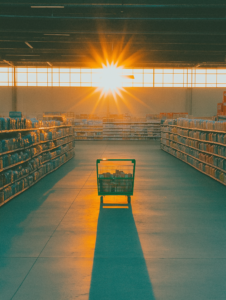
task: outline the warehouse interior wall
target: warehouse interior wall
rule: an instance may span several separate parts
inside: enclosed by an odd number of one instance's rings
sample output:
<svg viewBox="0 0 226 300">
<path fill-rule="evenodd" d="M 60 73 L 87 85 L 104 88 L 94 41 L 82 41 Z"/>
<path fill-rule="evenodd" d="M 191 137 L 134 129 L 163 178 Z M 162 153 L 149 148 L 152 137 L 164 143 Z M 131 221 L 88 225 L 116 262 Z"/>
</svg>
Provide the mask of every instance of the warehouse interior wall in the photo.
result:
<svg viewBox="0 0 226 300">
<path fill-rule="evenodd" d="M 34 117 L 40 115 L 45 112 L 67 112 L 71 111 L 78 114 L 83 113 L 91 113 L 99 115 L 105 115 L 109 106 L 109 110 L 111 114 L 123 113 L 127 113 L 138 116 L 142 116 L 148 114 L 157 114 L 161 112 L 187 112 L 196 117 L 209 117 L 215 115 L 217 111 L 217 103 L 222 102 L 223 92 L 226 88 L 176 88 L 158 87 L 125 88 L 114 98 L 113 96 L 101 97 L 101 91 L 96 90 L 96 88 L 86 87 L 17 87 L 17 105 L 18 111 L 22 111 L 26 117 Z M 0 87 L 0 105 L 1 107 L 0 116 L 7 116 L 12 109 L 12 87 Z"/>
</svg>

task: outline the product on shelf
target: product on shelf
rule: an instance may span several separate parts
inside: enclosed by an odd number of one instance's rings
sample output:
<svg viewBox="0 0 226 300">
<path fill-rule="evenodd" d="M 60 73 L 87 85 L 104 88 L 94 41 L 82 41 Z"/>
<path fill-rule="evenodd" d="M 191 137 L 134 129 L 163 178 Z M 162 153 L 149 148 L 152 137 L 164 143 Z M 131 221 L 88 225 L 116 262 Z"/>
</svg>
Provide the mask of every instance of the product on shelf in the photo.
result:
<svg viewBox="0 0 226 300">
<path fill-rule="evenodd" d="M 60 166 L 73 157 L 74 153 L 73 149 L 74 145 L 73 128 L 69 127 L 44 128 L 39 126 L 54 126 L 59 123 L 56 121 L 51 121 L 41 122 L 32 120 L 14 120 L 10 118 L 0 118 L 0 129 L 0 133 L 5 137 L 6 133 L 1 132 L 1 130 L 11 130 L 6 134 L 10 134 L 10 138 L 0 138 L 0 206 L 13 197 L 33 185 L 40 179 Z M 26 128 L 30 126 L 30 128 L 35 128 L 38 130 L 27 132 L 20 131 L 19 134 L 17 130 L 23 125 Z"/>
<path fill-rule="evenodd" d="M 169 122 L 169 120 L 165 121 L 161 130 L 161 148 L 165 151 L 186 162 L 193 166 L 197 169 L 206 174 L 225 184 L 226 182 L 226 130 L 224 134 L 223 126 L 225 122 L 213 122 L 209 123 L 209 120 L 201 120 L 180 119 Z M 214 128 L 212 133 L 210 127 Z M 218 127 L 218 132 L 214 131 Z"/>
</svg>

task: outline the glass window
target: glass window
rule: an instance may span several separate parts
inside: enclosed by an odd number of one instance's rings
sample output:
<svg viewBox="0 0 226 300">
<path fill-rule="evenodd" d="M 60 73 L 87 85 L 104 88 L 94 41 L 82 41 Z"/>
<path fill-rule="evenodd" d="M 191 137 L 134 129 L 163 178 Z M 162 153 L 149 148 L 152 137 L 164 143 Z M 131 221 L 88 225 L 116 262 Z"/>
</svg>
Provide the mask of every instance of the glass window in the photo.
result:
<svg viewBox="0 0 226 300">
<path fill-rule="evenodd" d="M 163 75 L 161 74 L 156 74 L 155 72 L 154 81 L 155 79 L 155 84 L 160 84 L 161 83 L 162 85 L 163 81 Z"/>
<path fill-rule="evenodd" d="M 122 86 L 125 87 L 137 86 L 152 87 L 154 82 L 154 86 L 159 87 L 206 87 L 226 87 L 226 69 L 124 69 L 120 68 L 119 71 L 120 77 L 119 81 Z M 101 81 L 101 74 L 103 69 L 57 68 L 34 68 L 30 67 L 28 68 L 16 68 L 16 78 L 18 86 L 73 86 L 98 86 Z M 1 86 L 8 86 L 13 84 L 14 78 L 14 68 L 0 68 L 0 82 Z M 127 75 L 134 75 L 134 79 L 124 77 Z"/>
<path fill-rule="evenodd" d="M 134 78 L 133 82 L 136 83 L 143 83 L 143 74 L 140 74 L 136 73 L 135 75 L 134 73 Z M 129 79 L 127 80 L 131 80 L 133 79 Z"/>
<path fill-rule="evenodd" d="M 68 83 L 69 85 L 70 79 L 70 74 L 68 73 L 60 73 L 60 83 Z"/>
<path fill-rule="evenodd" d="M 37 73 L 37 83 L 46 83 L 47 85 L 47 73 Z"/>
<path fill-rule="evenodd" d="M 30 83 L 33 82 L 31 83 L 36 83 L 36 73 L 28 73 L 28 82 Z"/>
<path fill-rule="evenodd" d="M 173 74 L 166 74 L 162 75 L 164 76 L 164 85 L 167 84 L 171 84 L 172 86 L 173 82 Z"/>
<path fill-rule="evenodd" d="M 196 74 L 196 79 L 195 83 L 198 84 L 205 84 L 205 78 L 206 78 L 205 74 Z"/>
<path fill-rule="evenodd" d="M 174 74 L 174 86 L 176 86 L 176 84 L 180 84 L 178 83 L 183 84 L 183 74 Z"/>
<path fill-rule="evenodd" d="M 71 73 L 71 84 L 72 82 L 75 83 L 80 83 L 80 73 Z"/>
<path fill-rule="evenodd" d="M 17 71 L 17 77 L 16 75 L 17 79 L 17 82 L 20 83 L 27 83 L 27 73 L 18 73 Z"/>
<path fill-rule="evenodd" d="M 153 73 L 151 74 L 144 74 L 144 83 L 152 83 L 153 85 Z"/>
<path fill-rule="evenodd" d="M 81 82 L 85 82 L 86 83 L 90 82 L 91 84 L 91 73 L 81 73 Z"/>
<path fill-rule="evenodd" d="M 53 82 L 54 84 L 58 83 L 59 85 L 59 73 L 54 72 L 53 75 Z"/>
<path fill-rule="evenodd" d="M 207 76 L 207 84 L 216 84 L 217 82 L 217 75 L 215 74 L 208 73 Z"/>
<path fill-rule="evenodd" d="M 8 73 L 0 73 L 0 82 L 6 82 L 4 83 L 8 82 Z"/>
<path fill-rule="evenodd" d="M 217 77 L 217 83 L 220 84 L 226 84 L 226 74 L 218 74 Z"/>
</svg>

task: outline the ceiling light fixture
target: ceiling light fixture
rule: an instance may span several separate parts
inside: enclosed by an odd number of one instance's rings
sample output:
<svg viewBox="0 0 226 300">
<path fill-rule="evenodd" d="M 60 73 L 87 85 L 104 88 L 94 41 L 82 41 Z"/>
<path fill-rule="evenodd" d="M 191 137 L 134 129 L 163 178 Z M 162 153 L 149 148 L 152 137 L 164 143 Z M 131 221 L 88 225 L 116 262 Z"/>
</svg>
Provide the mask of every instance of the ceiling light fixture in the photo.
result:
<svg viewBox="0 0 226 300">
<path fill-rule="evenodd" d="M 64 6 L 31 6 L 31 8 L 64 8 Z"/>
<path fill-rule="evenodd" d="M 46 63 L 51 67 L 52 67 L 52 64 L 49 62 Z"/>
<path fill-rule="evenodd" d="M 27 42 L 24 43 L 30 48 L 33 49 L 33 46 L 32 46 Z"/>
<path fill-rule="evenodd" d="M 43 35 L 50 36 L 70 36 L 70 34 L 45 34 Z"/>
</svg>

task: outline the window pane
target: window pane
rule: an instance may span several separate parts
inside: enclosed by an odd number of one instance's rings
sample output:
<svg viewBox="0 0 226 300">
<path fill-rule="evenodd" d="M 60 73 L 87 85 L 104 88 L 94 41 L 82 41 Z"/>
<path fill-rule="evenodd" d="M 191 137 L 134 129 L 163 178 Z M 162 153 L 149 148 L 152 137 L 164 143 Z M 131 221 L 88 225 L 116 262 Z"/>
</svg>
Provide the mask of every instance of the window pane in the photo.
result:
<svg viewBox="0 0 226 300">
<path fill-rule="evenodd" d="M 36 68 L 28 68 L 28 73 L 36 73 Z"/>
<path fill-rule="evenodd" d="M 59 73 L 53 73 L 53 83 L 59 83 Z"/>
<path fill-rule="evenodd" d="M 177 74 L 183 74 L 184 72 L 184 70 L 182 69 L 174 69 L 174 73 Z"/>
<path fill-rule="evenodd" d="M 217 73 L 219 74 L 226 73 L 226 69 L 217 69 Z"/>
<path fill-rule="evenodd" d="M 70 86 L 70 83 L 69 82 L 65 83 L 62 83 L 61 81 L 60 86 Z"/>
<path fill-rule="evenodd" d="M 37 68 L 37 73 L 45 73 L 46 72 L 47 74 L 47 68 Z"/>
<path fill-rule="evenodd" d="M 173 74 L 166 74 L 162 75 L 164 76 L 164 83 L 168 84 L 171 83 L 172 85 L 173 81 Z"/>
<path fill-rule="evenodd" d="M 91 73 L 81 73 L 81 82 L 90 82 L 91 84 Z"/>
<path fill-rule="evenodd" d="M 153 73 L 153 69 L 144 69 L 144 73 L 147 74 Z"/>
<path fill-rule="evenodd" d="M 22 73 L 27 72 L 27 68 L 16 68 L 17 72 L 18 73 Z"/>
<path fill-rule="evenodd" d="M 84 83 L 81 83 L 81 86 L 85 86 L 90 87 L 91 85 L 92 84 L 87 82 L 87 83 L 82 82 Z"/>
<path fill-rule="evenodd" d="M 134 83 L 143 83 L 143 74 L 134 74 Z"/>
<path fill-rule="evenodd" d="M 38 81 L 37 86 L 47 86 L 47 82 L 39 82 Z"/>
<path fill-rule="evenodd" d="M 17 82 L 21 82 L 19 83 L 26 82 L 27 84 L 27 73 L 17 73 Z"/>
<path fill-rule="evenodd" d="M 77 69 L 72 68 L 71 71 L 72 72 L 76 73 L 80 73 L 80 69 L 81 68 Z"/>
<path fill-rule="evenodd" d="M 205 74 L 206 72 L 206 70 L 204 69 L 196 69 L 196 74 Z"/>
<path fill-rule="evenodd" d="M 163 82 L 163 78 L 162 74 L 155 74 L 155 82 L 156 84 L 161 83 Z"/>
<path fill-rule="evenodd" d="M 80 73 L 71 73 L 71 83 L 74 82 L 80 83 Z"/>
<path fill-rule="evenodd" d="M 36 73 L 28 73 L 28 82 L 34 82 L 32 83 L 36 82 Z"/>
<path fill-rule="evenodd" d="M 164 74 L 169 74 L 173 73 L 173 69 L 164 69 Z"/>
<path fill-rule="evenodd" d="M 183 74 L 174 74 L 174 84 L 183 83 Z"/>
<path fill-rule="evenodd" d="M 205 84 L 205 74 L 196 74 L 196 84 Z"/>
<path fill-rule="evenodd" d="M 0 82 L 8 82 L 8 73 L 0 73 Z"/>
<path fill-rule="evenodd" d="M 153 74 L 144 74 L 144 83 L 153 83 Z"/>
<path fill-rule="evenodd" d="M 134 74 L 143 74 L 143 69 L 134 69 Z"/>
<path fill-rule="evenodd" d="M 69 73 L 60 73 L 60 82 L 63 83 L 69 83 L 70 79 Z"/>
<path fill-rule="evenodd" d="M 226 74 L 218 74 L 217 77 L 217 82 L 218 84 L 222 84 L 226 83 Z"/>
<path fill-rule="evenodd" d="M 208 74 L 207 77 L 207 83 L 215 83 L 216 85 L 217 78 L 216 74 Z"/>
<path fill-rule="evenodd" d="M 215 69 L 207 69 L 207 73 L 216 73 L 217 70 Z"/>
<path fill-rule="evenodd" d="M 60 71 L 62 73 L 69 73 L 70 71 L 70 69 L 66 68 L 61 68 Z"/>
<path fill-rule="evenodd" d="M 41 83 L 47 83 L 47 73 L 38 73 L 37 76 L 37 82 L 39 83 L 43 82 Z"/>
<path fill-rule="evenodd" d="M 133 86 L 132 79 L 131 82 L 124 82 L 122 83 L 122 87 L 132 87 Z"/>
</svg>

